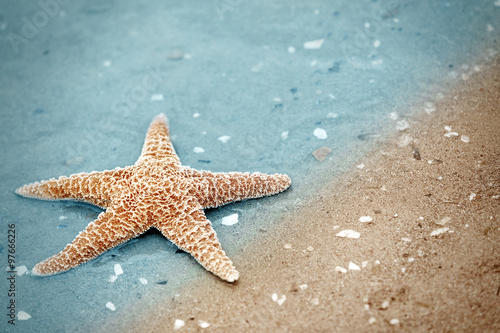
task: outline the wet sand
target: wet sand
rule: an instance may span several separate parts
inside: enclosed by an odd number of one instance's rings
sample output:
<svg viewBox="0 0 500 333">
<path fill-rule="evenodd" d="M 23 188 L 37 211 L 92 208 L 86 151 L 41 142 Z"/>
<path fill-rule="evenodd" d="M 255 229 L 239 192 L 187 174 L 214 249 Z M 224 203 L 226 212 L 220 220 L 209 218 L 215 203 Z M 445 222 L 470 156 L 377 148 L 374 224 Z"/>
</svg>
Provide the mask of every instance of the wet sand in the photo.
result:
<svg viewBox="0 0 500 333">
<path fill-rule="evenodd" d="M 469 77 L 465 76 L 436 103 L 436 111 L 428 114 L 423 110 L 408 120 L 410 127 L 377 146 L 372 153 L 361 160 L 341 179 L 331 183 L 301 206 L 281 217 L 278 230 L 262 231 L 260 238 L 232 258 L 241 274 L 239 282 L 228 284 L 212 276 L 182 290 L 174 297 L 154 304 L 144 299 L 136 304 L 134 322 L 112 322 L 104 329 L 153 332 L 173 331 L 177 320 L 180 332 L 196 331 L 217 332 L 321 332 L 402 331 L 423 332 L 463 331 L 492 332 L 500 329 L 500 61 L 496 60 Z M 335 235 L 349 229 L 360 233 L 360 238 L 343 238 Z M 372 222 L 359 222 L 361 216 L 370 216 Z"/>
</svg>

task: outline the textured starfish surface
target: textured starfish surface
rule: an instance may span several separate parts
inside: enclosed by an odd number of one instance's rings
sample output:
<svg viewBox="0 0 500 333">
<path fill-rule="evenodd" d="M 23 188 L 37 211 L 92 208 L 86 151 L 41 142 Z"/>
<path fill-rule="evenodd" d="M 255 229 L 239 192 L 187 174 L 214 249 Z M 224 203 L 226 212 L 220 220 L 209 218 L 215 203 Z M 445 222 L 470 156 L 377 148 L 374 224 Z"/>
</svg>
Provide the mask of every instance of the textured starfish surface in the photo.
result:
<svg viewBox="0 0 500 333">
<path fill-rule="evenodd" d="M 106 210 L 59 253 L 35 265 L 33 269 L 33 274 L 45 276 L 55 274 L 68 270 L 92 259 L 106 251 L 143 233 L 151 227 L 155 227 L 166 237 L 181 249 L 191 254 L 204 268 L 227 281 L 232 282 L 238 279 L 239 274 L 222 248 L 209 220 L 205 216 L 203 209 L 220 206 L 230 202 L 276 194 L 290 187 L 291 181 L 288 176 L 279 174 L 270 175 L 258 173 L 217 173 L 192 169 L 181 164 L 170 140 L 166 116 L 160 113 L 153 120 L 148 130 L 141 154 L 135 165 L 106 171 L 76 174 L 26 185 L 17 189 L 15 193 L 27 197 L 49 200 L 76 200 L 96 205 Z"/>
</svg>

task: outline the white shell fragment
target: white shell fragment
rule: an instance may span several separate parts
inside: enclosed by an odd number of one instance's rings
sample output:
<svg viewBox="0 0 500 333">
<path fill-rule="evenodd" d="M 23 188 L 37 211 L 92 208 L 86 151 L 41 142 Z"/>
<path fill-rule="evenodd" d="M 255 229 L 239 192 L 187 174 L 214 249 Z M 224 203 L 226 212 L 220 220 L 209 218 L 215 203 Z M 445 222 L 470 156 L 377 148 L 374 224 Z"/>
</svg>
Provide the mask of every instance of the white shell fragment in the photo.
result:
<svg viewBox="0 0 500 333">
<path fill-rule="evenodd" d="M 374 219 L 370 216 L 361 216 L 359 219 L 360 222 L 372 222 L 373 220 Z"/>
<path fill-rule="evenodd" d="M 184 325 L 185 327 L 185 321 L 184 321 L 180 319 L 176 319 L 174 323 L 174 330 L 177 330 L 183 327 Z"/>
<path fill-rule="evenodd" d="M 456 132 L 449 132 L 443 135 L 446 137 L 451 138 L 457 137 L 459 134 Z"/>
<path fill-rule="evenodd" d="M 461 141 L 466 142 L 464 143 L 468 143 L 470 142 L 470 138 L 468 136 L 462 135 L 461 136 Z"/>
<path fill-rule="evenodd" d="M 112 311 L 115 311 L 116 309 L 115 305 L 111 302 L 107 302 L 105 306 Z"/>
<path fill-rule="evenodd" d="M 390 322 L 390 324 L 396 326 L 394 325 L 399 325 L 400 321 L 397 319 L 391 319 Z"/>
<path fill-rule="evenodd" d="M 309 41 L 304 43 L 303 47 L 306 49 L 320 49 L 323 43 L 324 43 L 324 39 L 319 39 L 317 40 Z"/>
<path fill-rule="evenodd" d="M 374 324 L 376 322 L 376 318 L 375 317 L 371 317 L 369 320 L 369 324 Z"/>
<path fill-rule="evenodd" d="M 435 222 L 435 224 L 443 226 L 444 225 L 451 221 L 451 217 L 446 217 L 437 222 Z"/>
<path fill-rule="evenodd" d="M 120 264 L 114 264 L 114 271 L 116 276 L 123 274 L 123 270 Z"/>
<path fill-rule="evenodd" d="M 469 200 L 472 201 L 476 196 L 476 194 L 475 193 L 471 193 L 470 197 L 469 195 Z"/>
<path fill-rule="evenodd" d="M 194 153 L 203 153 L 206 151 L 201 147 L 194 147 L 193 150 Z"/>
<path fill-rule="evenodd" d="M 347 229 L 349 230 L 343 230 L 336 234 L 337 237 L 348 238 L 358 238 L 360 237 L 360 233 L 356 231 Z"/>
<path fill-rule="evenodd" d="M 299 285 L 299 288 L 302 290 L 304 290 L 308 288 L 308 285 L 306 284 L 303 284 Z"/>
<path fill-rule="evenodd" d="M 223 143 L 226 143 L 230 138 L 230 136 L 225 135 L 220 137 L 217 139 Z"/>
<path fill-rule="evenodd" d="M 352 262 L 350 262 L 348 268 L 350 270 L 361 270 L 359 266 Z"/>
<path fill-rule="evenodd" d="M 201 320 L 199 320 L 198 323 L 201 328 L 207 328 L 211 325 L 205 321 Z"/>
<path fill-rule="evenodd" d="M 340 273 L 345 273 L 343 274 L 347 273 L 347 269 L 344 268 L 340 266 L 336 266 L 335 268 L 335 272 L 336 271 Z"/>
<path fill-rule="evenodd" d="M 17 316 L 19 321 L 20 320 L 27 320 L 31 318 L 31 317 L 32 316 L 27 313 L 23 311 L 18 311 Z"/>
<path fill-rule="evenodd" d="M 148 284 L 148 283 L 147 279 L 143 278 L 139 278 L 140 283 L 144 285 Z"/>
<path fill-rule="evenodd" d="M 116 275 L 111 275 L 110 277 L 109 275 L 108 282 L 114 283 L 112 282 L 115 282 L 117 280 L 118 276 Z"/>
<path fill-rule="evenodd" d="M 164 98 L 163 94 L 153 94 L 151 97 L 151 101 L 160 101 L 164 100 Z"/>
<path fill-rule="evenodd" d="M 323 140 L 327 138 L 327 134 L 325 130 L 321 128 L 316 128 L 313 133 L 314 136 L 319 139 Z"/>
<path fill-rule="evenodd" d="M 284 295 L 282 295 L 281 298 L 280 298 L 276 301 L 280 307 L 286 300 L 286 296 Z"/>
<path fill-rule="evenodd" d="M 20 266 L 17 266 L 15 270 L 17 275 L 20 276 L 24 274 L 28 271 L 27 267 L 24 265 Z"/>
<path fill-rule="evenodd" d="M 221 223 L 222 225 L 231 226 L 237 223 L 238 223 L 238 214 L 236 213 L 222 218 L 222 222 Z"/>
<path fill-rule="evenodd" d="M 431 232 L 430 236 L 436 236 L 444 233 L 449 231 L 449 228 L 447 227 L 443 227 L 445 228 L 439 228 Z"/>
</svg>

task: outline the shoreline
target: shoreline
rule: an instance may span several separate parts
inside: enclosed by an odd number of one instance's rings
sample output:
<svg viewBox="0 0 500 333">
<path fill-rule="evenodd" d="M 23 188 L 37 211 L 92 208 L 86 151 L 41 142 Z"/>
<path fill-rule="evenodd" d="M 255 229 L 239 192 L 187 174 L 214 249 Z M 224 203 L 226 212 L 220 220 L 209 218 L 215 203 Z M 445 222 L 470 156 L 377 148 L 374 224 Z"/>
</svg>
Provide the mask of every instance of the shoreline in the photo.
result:
<svg viewBox="0 0 500 333">
<path fill-rule="evenodd" d="M 389 138 L 360 160 L 358 165 L 308 199 L 298 208 L 291 210 L 278 219 L 276 230 L 263 232 L 260 241 L 249 245 L 232 257 L 242 276 L 238 282 L 230 285 L 212 277 L 181 289 L 179 296 L 156 304 L 147 303 L 138 315 L 142 321 L 108 325 L 106 329 L 159 332 L 173 328 L 177 318 L 186 324 L 178 331 L 200 331 L 205 322 L 209 326 L 202 331 L 385 331 L 396 328 L 406 331 L 482 330 L 491 331 L 500 329 L 500 226 L 498 219 L 500 211 L 500 134 L 500 60 L 497 59 L 470 77 L 464 77 L 435 103 L 436 111 L 429 115 L 423 111 L 408 118 L 410 127 Z M 360 238 L 350 239 L 336 236 L 340 231 L 349 229 L 359 232 Z M 361 216 L 370 216 L 372 222 L 359 222 Z"/>
</svg>

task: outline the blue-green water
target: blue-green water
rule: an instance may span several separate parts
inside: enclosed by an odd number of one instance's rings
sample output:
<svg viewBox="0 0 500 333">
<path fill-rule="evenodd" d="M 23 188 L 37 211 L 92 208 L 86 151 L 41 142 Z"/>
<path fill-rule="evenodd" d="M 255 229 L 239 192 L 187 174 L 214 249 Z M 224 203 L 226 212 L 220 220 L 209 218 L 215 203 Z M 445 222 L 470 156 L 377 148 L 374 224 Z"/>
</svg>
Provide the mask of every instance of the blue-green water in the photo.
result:
<svg viewBox="0 0 500 333">
<path fill-rule="evenodd" d="M 229 257 L 241 250 L 262 229 L 274 227 L 274 217 L 295 206 L 326 181 L 339 175 L 387 134 L 411 120 L 411 114 L 427 108 L 453 83 L 481 67 L 474 67 L 499 52 L 500 4 L 495 0 L 419 1 L 245 1 L 227 0 L 195 1 L 43 1 L 37 2 L 0 0 L 0 181 L 1 260 L 8 268 L 9 230 L 15 230 L 15 266 L 31 268 L 38 262 L 58 252 L 101 212 L 88 205 L 31 200 L 14 195 L 14 190 L 25 183 L 81 172 L 110 169 L 133 164 L 140 153 L 146 130 L 152 118 L 161 111 L 168 116 L 173 142 L 182 162 L 194 168 L 216 171 L 254 171 L 288 173 L 294 181 L 291 190 L 277 196 L 234 204 L 207 212 Z M 186 254 L 176 253 L 176 248 L 157 232 L 150 232 L 67 273 L 45 278 L 24 274 L 14 278 L 15 296 L 9 296 L 9 274 L 6 270 L 0 284 L 0 302 L 4 312 L 0 324 L 1 330 L 29 332 L 87 331 L 112 318 L 132 315 L 120 310 L 135 300 L 154 294 L 172 298 L 179 286 L 197 277 L 214 278 Z M 7 322 L 11 299 L 15 301 L 15 312 L 24 311 L 32 317 L 26 320 L 15 319 L 15 327 Z M 324 162 L 317 161 L 310 153 L 324 145 L 333 151 Z M 238 212 L 239 224 L 229 227 L 220 224 L 221 217 Z M 113 282 L 108 281 L 118 262 L 125 272 Z M 323 129 L 328 137 L 322 140 L 313 134 L 316 128 Z M 304 43 L 317 40 L 317 49 L 304 48 Z M 106 302 L 114 303 L 116 312 L 106 308 Z M 205 149 L 203 153 L 194 153 L 195 146 Z M 231 137 L 225 143 L 218 139 L 223 136 Z"/>
</svg>

